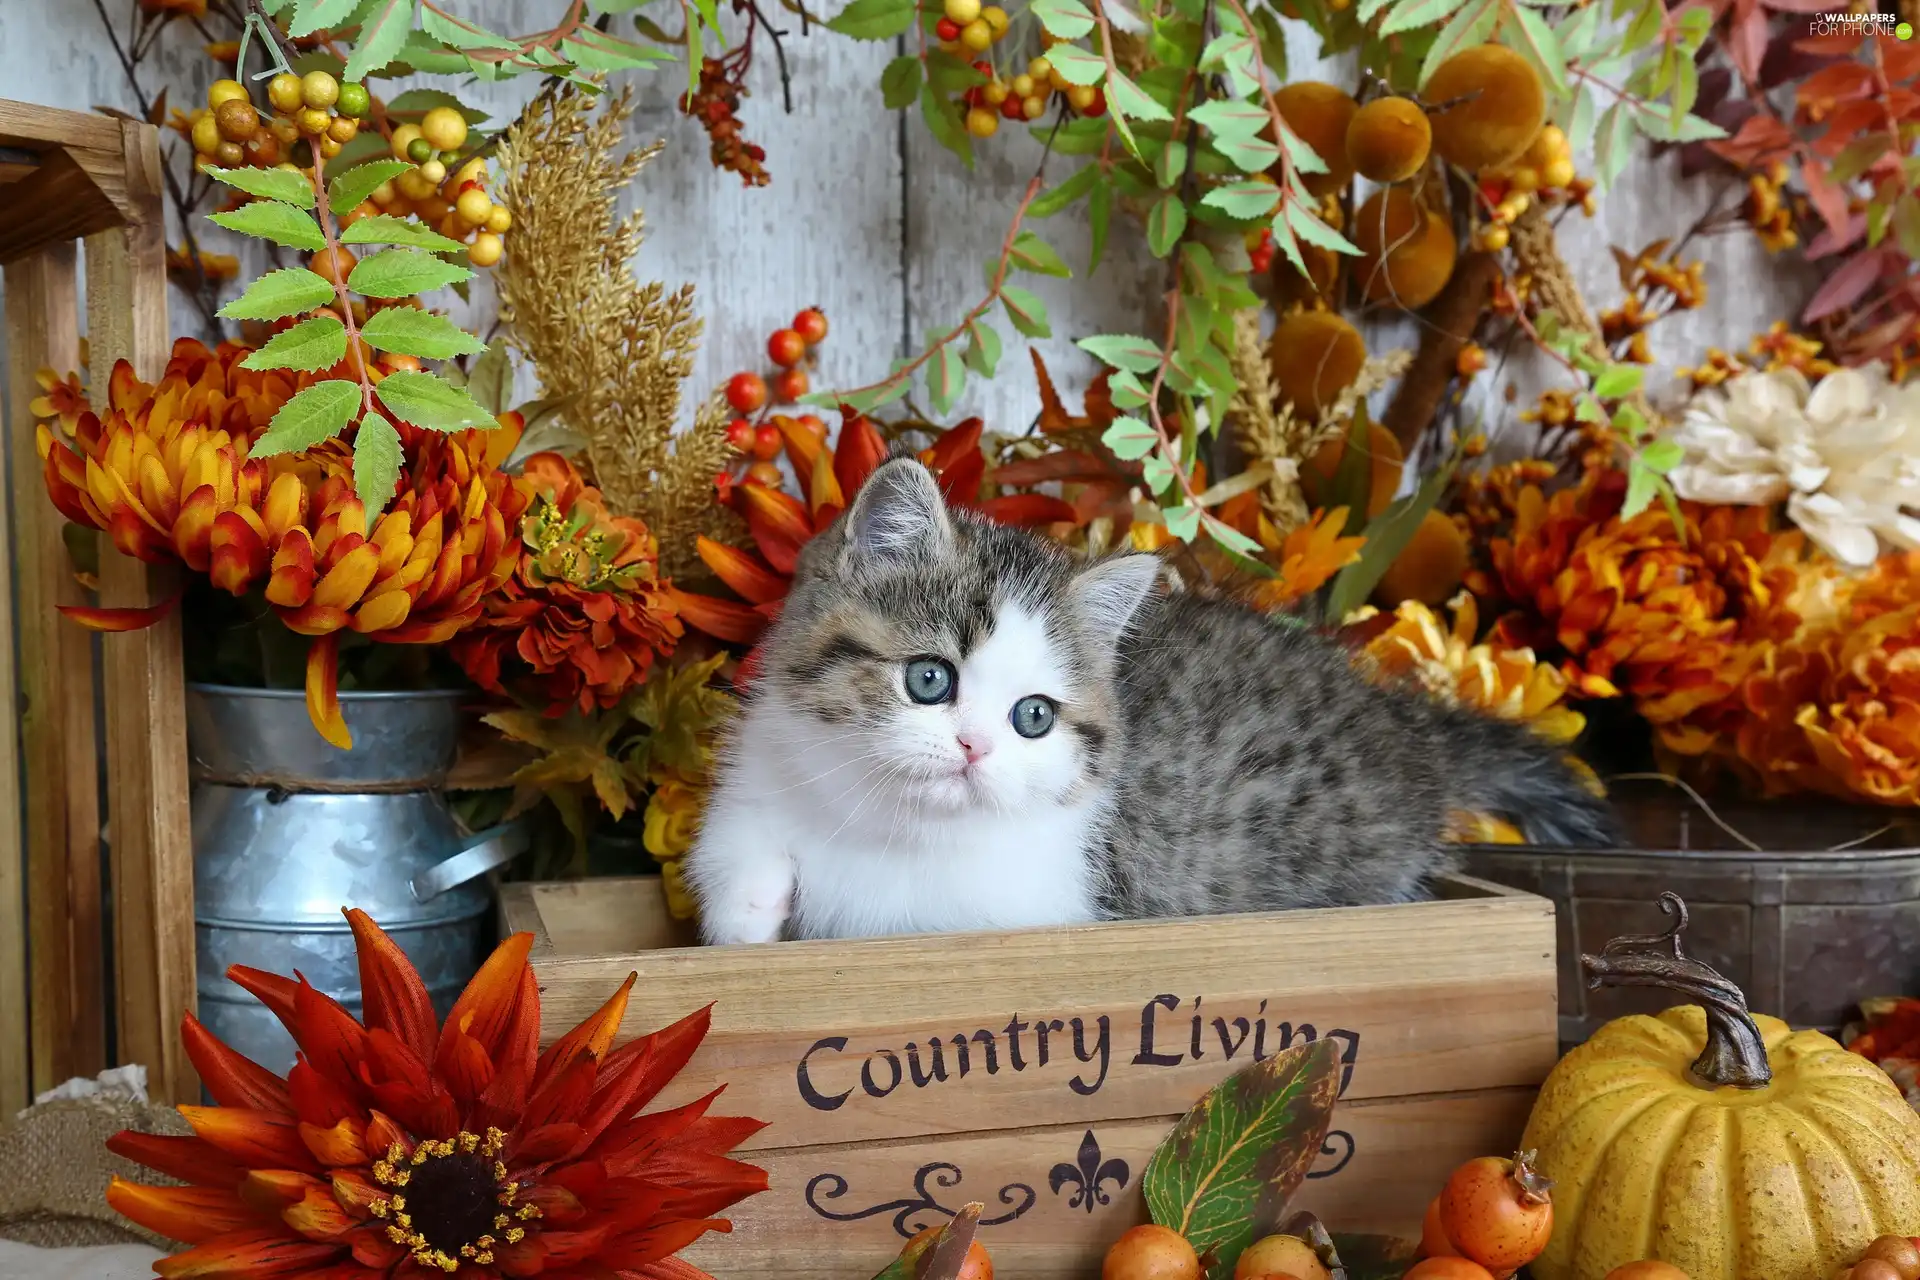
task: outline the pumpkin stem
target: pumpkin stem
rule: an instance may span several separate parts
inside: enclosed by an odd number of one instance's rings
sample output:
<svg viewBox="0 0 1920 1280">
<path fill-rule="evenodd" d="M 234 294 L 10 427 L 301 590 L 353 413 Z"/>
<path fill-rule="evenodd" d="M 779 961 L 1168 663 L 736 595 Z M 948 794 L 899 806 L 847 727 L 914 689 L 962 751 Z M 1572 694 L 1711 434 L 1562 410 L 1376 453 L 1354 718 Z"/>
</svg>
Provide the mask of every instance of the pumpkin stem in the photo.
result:
<svg viewBox="0 0 1920 1280">
<path fill-rule="evenodd" d="M 1514 1156 L 1511 1177 L 1519 1189 L 1519 1199 L 1526 1204 L 1541 1204 L 1550 1202 L 1553 1180 L 1540 1172 L 1536 1166 L 1537 1150 L 1522 1150 Z"/>
<path fill-rule="evenodd" d="M 1709 1087 L 1761 1088 L 1770 1082 L 1771 1072 L 1763 1039 L 1749 1012 L 1742 989 L 1709 966 L 1683 953 L 1681 936 L 1689 922 L 1687 908 L 1677 893 L 1665 892 L 1657 900 L 1662 912 L 1675 918 L 1669 929 L 1661 935 L 1620 937 L 1605 944 L 1600 955 L 1582 954 L 1581 963 L 1591 989 L 1605 985 L 1658 987 L 1681 993 L 1704 1008 L 1708 1025 L 1705 1048 L 1690 1068 L 1696 1078 Z"/>
</svg>

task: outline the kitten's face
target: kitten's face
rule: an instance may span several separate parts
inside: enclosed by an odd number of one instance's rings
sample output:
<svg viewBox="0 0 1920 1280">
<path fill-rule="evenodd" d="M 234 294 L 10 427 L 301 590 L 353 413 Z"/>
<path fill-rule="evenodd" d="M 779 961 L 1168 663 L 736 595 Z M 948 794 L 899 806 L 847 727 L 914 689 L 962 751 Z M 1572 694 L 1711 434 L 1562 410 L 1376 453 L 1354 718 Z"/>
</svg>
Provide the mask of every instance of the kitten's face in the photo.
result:
<svg viewBox="0 0 1920 1280">
<path fill-rule="evenodd" d="M 901 808 L 926 816 L 988 813 L 1006 816 L 1087 797 L 1111 774 L 1119 737 L 1110 673 L 1114 647 L 1129 615 L 1151 587 L 1157 562 L 1136 556 L 1088 569 L 1055 544 L 1021 532 L 948 514 L 924 467 L 898 460 L 876 472 L 839 525 L 810 544 L 765 653 L 767 690 L 809 727 L 786 752 L 806 751 L 799 777 L 818 777 L 817 795 L 886 821 Z"/>
</svg>

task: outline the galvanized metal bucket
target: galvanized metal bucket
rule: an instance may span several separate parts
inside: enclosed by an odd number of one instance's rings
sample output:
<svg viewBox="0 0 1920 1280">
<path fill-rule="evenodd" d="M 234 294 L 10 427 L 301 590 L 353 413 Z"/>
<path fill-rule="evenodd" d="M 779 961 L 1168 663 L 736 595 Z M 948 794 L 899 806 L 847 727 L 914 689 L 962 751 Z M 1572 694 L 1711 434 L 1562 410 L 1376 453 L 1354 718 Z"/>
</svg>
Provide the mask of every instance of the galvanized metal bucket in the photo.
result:
<svg viewBox="0 0 1920 1280">
<path fill-rule="evenodd" d="M 341 908 L 362 908 L 392 936 L 422 975 L 442 1016 L 487 954 L 490 893 L 479 878 L 527 848 L 525 832 L 506 826 L 463 837 L 439 788 L 455 759 L 460 724 L 458 691 L 342 693 L 339 700 L 355 746 L 341 752 L 314 732 L 301 692 L 190 684 L 187 699 L 192 789 L 199 1017 L 217 1037 L 270 1070 L 283 1073 L 293 1065 L 296 1045 L 272 1013 L 224 976 L 234 963 L 289 977 L 296 971 L 359 1017 L 362 999 L 355 947 Z"/>
</svg>

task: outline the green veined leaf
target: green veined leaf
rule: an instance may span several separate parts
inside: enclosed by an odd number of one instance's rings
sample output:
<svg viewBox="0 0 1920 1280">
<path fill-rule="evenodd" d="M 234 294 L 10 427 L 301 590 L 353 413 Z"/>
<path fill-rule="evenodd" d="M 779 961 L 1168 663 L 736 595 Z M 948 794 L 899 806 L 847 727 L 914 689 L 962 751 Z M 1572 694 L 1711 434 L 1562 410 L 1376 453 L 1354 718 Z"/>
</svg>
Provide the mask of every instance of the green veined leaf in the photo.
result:
<svg viewBox="0 0 1920 1280">
<path fill-rule="evenodd" d="M 1174 483 L 1177 477 L 1177 472 L 1157 451 L 1142 459 L 1142 478 L 1150 494 L 1163 495 Z"/>
<path fill-rule="evenodd" d="M 1289 127 L 1284 127 L 1284 121 L 1280 134 L 1280 142 L 1286 153 L 1288 160 L 1296 174 L 1304 175 L 1328 172 L 1326 165 L 1313 149 Z"/>
<path fill-rule="evenodd" d="M 1619 515 L 1622 520 L 1631 519 L 1647 509 L 1662 486 L 1663 476 L 1645 466 L 1639 456 L 1629 459 L 1627 491 Z"/>
<path fill-rule="evenodd" d="M 1085 37 L 1095 26 L 1094 14 L 1079 0 L 1035 0 L 1029 8 L 1047 33 L 1060 40 L 1075 40 Z"/>
<path fill-rule="evenodd" d="M 249 447 L 249 456 L 257 458 L 278 454 L 302 452 L 338 435 L 352 419 L 362 402 L 362 390 L 357 382 L 334 379 L 313 384 L 290 398 L 273 417 L 267 430 Z"/>
<path fill-rule="evenodd" d="M 1289 227 L 1307 242 L 1338 253 L 1357 256 L 1359 251 L 1357 247 L 1319 218 L 1316 212 L 1302 201 L 1289 200 L 1281 213 Z"/>
<path fill-rule="evenodd" d="M 400 306 L 386 308 L 374 313 L 360 330 L 361 336 L 377 350 L 427 359 L 443 360 L 466 354 L 475 354 L 488 349 L 481 340 L 444 317 L 417 308 Z"/>
<path fill-rule="evenodd" d="M 1028 208 L 1028 217 L 1036 219 L 1049 217 L 1062 211 L 1086 195 L 1101 178 L 1101 168 L 1096 164 L 1088 164 L 1077 170 L 1064 181 L 1040 194 Z"/>
<path fill-rule="evenodd" d="M 344 359 L 347 351 L 346 331 L 341 321 L 329 315 L 309 319 L 275 335 L 241 362 L 241 367 L 253 370 L 281 369 L 308 372 L 329 368 Z"/>
<path fill-rule="evenodd" d="M 1408 2 L 1397 5 L 1379 26 L 1378 33 L 1382 38 L 1422 27 L 1440 24 L 1460 7 L 1464 0 L 1408 0 Z"/>
<path fill-rule="evenodd" d="M 1272 211 L 1281 198 L 1280 189 L 1271 182 L 1248 180 L 1215 187 L 1206 193 L 1201 202 L 1205 206 L 1219 209 L 1229 217 L 1248 221 L 1260 218 Z"/>
<path fill-rule="evenodd" d="M 1123 117 L 1151 122 L 1171 121 L 1172 113 L 1124 75 L 1116 73 L 1110 75 L 1106 90 L 1109 106 Z"/>
<path fill-rule="evenodd" d="M 1672 438 L 1663 438 L 1651 442 L 1639 451 L 1639 460 L 1649 469 L 1660 474 L 1666 474 L 1685 459 L 1685 448 Z"/>
<path fill-rule="evenodd" d="M 891 60 L 883 71 L 881 82 L 884 105 L 891 110 L 903 109 L 914 101 L 919 92 L 922 80 L 922 71 L 919 59 L 912 55 L 904 55 Z"/>
<path fill-rule="evenodd" d="M 223 306 L 217 314 L 224 318 L 238 320 L 275 320 L 308 311 L 336 300 L 336 291 L 332 284 L 316 273 L 304 268 L 287 268 L 266 273 L 252 283 L 241 296 Z"/>
<path fill-rule="evenodd" d="M 1180 182 L 1185 173 L 1189 154 L 1187 146 L 1183 141 L 1170 140 L 1163 144 L 1154 166 L 1156 183 L 1162 190 L 1169 190 Z"/>
<path fill-rule="evenodd" d="M 1001 339 L 996 329 L 991 325 L 976 319 L 967 322 L 966 331 L 969 340 L 964 359 L 967 367 L 986 379 L 994 376 L 1001 353 Z"/>
<path fill-rule="evenodd" d="M 825 25 L 832 31 L 860 40 L 882 40 L 895 38 L 907 32 L 913 24 L 916 8 L 913 0 L 855 0 Z"/>
<path fill-rule="evenodd" d="M 1198 532 L 1201 513 L 1198 508 L 1183 504 L 1162 510 L 1162 516 L 1169 533 L 1174 537 L 1184 541 L 1191 541 Z"/>
<path fill-rule="evenodd" d="M 1108 234 L 1114 195 L 1114 186 L 1111 181 L 1101 180 L 1093 188 L 1088 199 L 1088 218 L 1091 235 L 1089 273 L 1096 269 L 1103 256 Z"/>
<path fill-rule="evenodd" d="M 1594 394 L 1603 399 L 1618 399 L 1631 394 L 1641 388 L 1644 378 L 1644 367 L 1631 364 L 1615 364 L 1607 367 L 1595 380 L 1593 387 Z"/>
<path fill-rule="evenodd" d="M 428 110 L 442 106 L 456 110 L 473 126 L 489 120 L 488 114 L 464 104 L 453 95 L 442 90 L 426 88 L 404 90 L 385 105 L 389 119 L 397 119 L 403 122 L 417 123 Z M 518 42 L 513 42 L 512 47 L 519 48 Z"/>
<path fill-rule="evenodd" d="M 612 36 L 588 26 L 577 27 L 573 35 L 562 41 L 561 49 L 575 65 L 593 71 L 615 71 L 644 66 L 671 59 L 673 55 L 658 46 L 637 43 Z"/>
<path fill-rule="evenodd" d="M 1569 91 L 1566 69 L 1566 59 L 1556 35 L 1536 9 L 1521 6 L 1510 11 L 1510 21 L 1520 30 L 1507 32 L 1508 42 L 1520 52 L 1550 88 L 1554 97 L 1563 99 Z"/>
<path fill-rule="evenodd" d="M 227 185 L 254 196 L 283 203 L 302 209 L 313 208 L 315 200 L 312 185 L 303 174 L 282 169 L 252 167 L 229 169 L 208 165 L 200 170 Z"/>
<path fill-rule="evenodd" d="M 987 76 L 965 61 L 936 49 L 928 52 L 926 59 L 926 74 L 928 83 L 941 93 L 952 94 L 987 82 Z"/>
<path fill-rule="evenodd" d="M 1244 173 L 1264 173 L 1280 161 L 1281 151 L 1278 145 L 1256 136 L 1250 137 L 1226 136 L 1216 134 L 1212 140 L 1213 147 Z"/>
<path fill-rule="evenodd" d="M 416 222 L 384 214 L 359 219 L 342 231 L 339 238 L 342 244 L 377 244 L 400 245 L 442 253 L 464 251 L 468 246 L 438 233 Z"/>
<path fill-rule="evenodd" d="M 327 188 L 329 210 L 337 219 L 363 202 L 381 185 L 412 170 L 415 166 L 405 161 L 394 160 L 389 158 L 374 161 L 349 169 L 333 178 Z"/>
<path fill-rule="evenodd" d="M 378 412 L 369 412 L 362 418 L 355 435 L 353 455 L 353 473 L 356 491 L 365 511 L 367 536 L 371 536 L 379 516 L 394 496 L 403 460 L 401 441 L 395 428 Z"/>
<path fill-rule="evenodd" d="M 1161 196 L 1150 210 L 1147 227 L 1148 246 L 1155 257 L 1164 258 L 1169 254 L 1185 230 L 1188 220 L 1188 213 L 1185 205 L 1176 194 L 1170 193 Z"/>
<path fill-rule="evenodd" d="M 1563 127 L 1573 151 L 1579 153 L 1588 150 L 1593 136 L 1595 121 L 1595 97 L 1586 84 L 1582 83 L 1574 91 Z"/>
<path fill-rule="evenodd" d="M 1044 303 L 1035 295 L 1030 292 L 1011 285 L 1003 285 L 1000 290 L 1000 300 L 1016 330 L 1028 338 L 1043 339 L 1051 337 L 1051 329 Z"/>
<path fill-rule="evenodd" d="M 377 0 L 370 10 L 360 17 L 358 38 L 344 68 L 344 78 L 351 82 L 363 81 L 366 76 L 382 70 L 395 60 L 410 33 L 415 9 L 415 0 Z"/>
<path fill-rule="evenodd" d="M 1155 448 L 1159 440 L 1158 435 L 1148 423 L 1136 417 L 1121 417 L 1114 420 L 1102 434 L 1102 443 L 1118 457 L 1124 460 L 1136 460 L 1144 457 Z"/>
<path fill-rule="evenodd" d="M 1069 279 L 1073 273 L 1052 247 L 1033 233 L 1022 231 L 1010 246 L 1009 261 L 1012 266 L 1032 273 Z"/>
<path fill-rule="evenodd" d="M 1051 64 L 1070 85 L 1085 86 L 1098 84 L 1108 74 L 1104 59 L 1078 46 L 1062 44 L 1048 49 L 1047 56 Z"/>
<path fill-rule="evenodd" d="M 1094 155 L 1102 150 L 1111 127 L 1110 122 L 1103 116 L 1096 118 L 1072 118 L 1063 122 L 1029 126 L 1029 134 L 1044 145 L 1050 145 L 1055 154 L 1077 156 Z"/>
<path fill-rule="evenodd" d="M 429 36 L 459 50 L 496 49 L 518 50 L 522 45 L 506 37 L 486 30 L 455 16 L 441 13 L 431 6 L 420 10 L 420 24 L 422 31 Z"/>
<path fill-rule="evenodd" d="M 1265 108 L 1251 103 L 1215 98 L 1195 107 L 1189 114 L 1189 118 L 1204 126 L 1215 135 L 1248 138 L 1254 137 L 1271 124 L 1271 115 Z"/>
<path fill-rule="evenodd" d="M 1078 341 L 1076 345 L 1112 367 L 1134 374 L 1149 374 L 1158 368 L 1163 354 L 1160 347 L 1143 337 L 1123 334 L 1093 335 Z"/>
<path fill-rule="evenodd" d="M 945 415 L 957 400 L 964 388 L 966 376 L 965 362 L 949 342 L 937 348 L 927 366 L 927 386 L 935 413 Z"/>
<path fill-rule="evenodd" d="M 1202 524 L 1209 536 L 1226 549 L 1248 557 L 1258 556 L 1263 550 L 1257 541 L 1225 523 L 1210 513 L 1203 513 Z"/>
<path fill-rule="evenodd" d="M 1463 48 L 1486 42 L 1493 33 L 1501 13 L 1501 0 L 1471 0 L 1452 16 L 1434 39 L 1419 69 L 1417 83 L 1423 87 L 1441 64 Z"/>
<path fill-rule="evenodd" d="M 347 283 L 349 290 L 367 297 L 382 298 L 408 297 L 471 278 L 472 272 L 468 268 L 447 262 L 430 254 L 406 248 L 393 248 L 373 255 L 357 263 L 350 273 Z"/>
<path fill-rule="evenodd" d="M 920 101 L 922 116 L 934 138 L 959 157 L 968 169 L 973 168 L 973 150 L 970 136 L 965 128 L 956 105 L 929 83 L 920 89 Z"/>
<path fill-rule="evenodd" d="M 446 431 L 474 428 L 490 430 L 498 426 L 497 418 L 479 405 L 466 390 L 456 388 L 432 374 L 409 371 L 391 373 L 378 383 L 375 389 L 377 397 L 395 417 L 414 426 L 429 430 Z"/>
<path fill-rule="evenodd" d="M 232 211 L 210 215 L 210 220 L 221 227 L 295 249 L 315 251 L 325 248 L 326 242 L 319 226 L 310 215 L 278 202 L 268 201 L 249 203 Z"/>
<path fill-rule="evenodd" d="M 361 0 L 296 0 L 288 34 L 296 39 L 310 35 L 318 30 L 339 25 L 354 12 Z"/>
<path fill-rule="evenodd" d="M 1228 12 L 1219 15 L 1222 33 L 1211 41 L 1201 53 L 1201 67 L 1206 70 L 1219 70 L 1227 74 L 1234 94 L 1241 99 L 1253 95 L 1260 87 L 1255 54 L 1258 50 L 1257 41 L 1241 26 L 1236 15 Z"/>
<path fill-rule="evenodd" d="M 1617 102 L 1609 110 L 1613 118 L 1608 122 L 1603 116 L 1602 127 L 1604 134 L 1595 148 L 1597 176 L 1602 190 L 1611 189 L 1631 157 L 1634 116 L 1624 108 L 1624 102 Z"/>
<path fill-rule="evenodd" d="M 497 414 L 505 410 L 512 392 L 513 370 L 507 351 L 507 341 L 503 338 L 493 343 L 472 362 L 467 372 L 466 388 L 480 406 L 488 412 Z"/>
</svg>

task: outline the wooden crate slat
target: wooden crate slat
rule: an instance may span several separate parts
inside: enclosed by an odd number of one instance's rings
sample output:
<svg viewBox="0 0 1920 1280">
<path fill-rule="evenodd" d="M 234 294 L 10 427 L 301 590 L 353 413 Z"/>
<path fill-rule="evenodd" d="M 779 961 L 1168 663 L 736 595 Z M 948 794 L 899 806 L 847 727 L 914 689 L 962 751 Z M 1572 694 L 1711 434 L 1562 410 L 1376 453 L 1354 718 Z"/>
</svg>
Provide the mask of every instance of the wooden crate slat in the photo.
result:
<svg viewBox="0 0 1920 1280">
<path fill-rule="evenodd" d="M 47 153 L 28 175 L 10 186 L 6 198 L 17 214 L 0 227 L 0 264 L 54 241 L 70 241 L 117 225 L 122 214 L 86 167 L 65 152 Z"/>
<path fill-rule="evenodd" d="M 185 745 L 184 674 L 180 615 L 177 609 L 154 626 L 104 639 L 110 838 L 114 901 L 119 1057 L 148 1065 L 150 1093 L 159 1101 L 192 1101 L 198 1089 L 178 1037 L 181 1016 L 194 1008 L 192 847 Z M 122 123 L 128 189 L 138 220 L 86 238 L 87 300 L 91 369 L 102 385 L 117 359 L 126 358 L 142 380 L 158 380 L 167 358 L 165 251 L 157 137 L 149 127 Z M 103 546 L 99 575 L 101 604 L 110 607 L 149 607 L 178 594 L 178 571 L 133 560 Z"/>
<path fill-rule="evenodd" d="M 64 520 L 47 500 L 29 403 L 40 393 L 34 374 L 43 366 L 65 373 L 79 367 L 76 253 L 72 241 L 54 243 L 5 266 L 10 387 L 13 570 L 16 575 L 21 747 L 29 772 L 24 804 L 31 1022 L 5 1024 L 4 1033 L 30 1043 L 32 1088 L 47 1089 L 74 1075 L 92 1075 L 106 1066 L 97 758 L 92 657 L 87 635 L 57 614 L 56 605 L 91 603 L 78 582 L 61 532 Z"/>
</svg>

